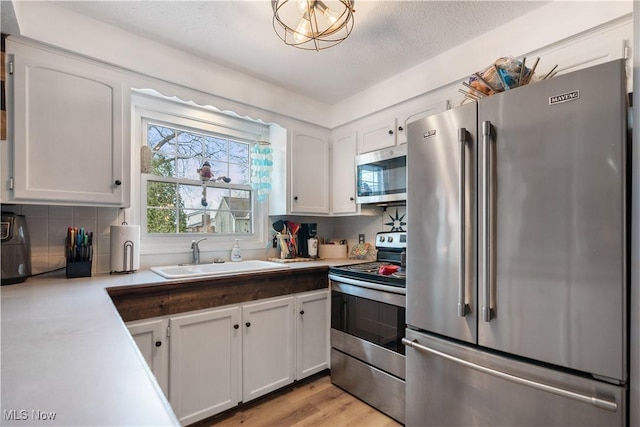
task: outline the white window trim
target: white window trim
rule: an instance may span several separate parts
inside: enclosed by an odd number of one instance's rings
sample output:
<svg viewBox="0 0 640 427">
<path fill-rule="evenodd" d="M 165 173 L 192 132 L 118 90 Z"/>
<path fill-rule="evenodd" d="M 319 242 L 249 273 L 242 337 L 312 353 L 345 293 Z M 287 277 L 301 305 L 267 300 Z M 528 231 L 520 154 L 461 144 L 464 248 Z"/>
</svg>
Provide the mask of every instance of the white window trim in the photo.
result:
<svg viewBox="0 0 640 427">
<path fill-rule="evenodd" d="M 203 129 L 212 133 L 231 136 L 239 140 L 256 141 L 264 134 L 265 124 L 257 123 L 253 127 L 250 121 L 222 113 L 213 109 L 175 100 L 169 100 L 141 93 L 133 92 L 132 97 L 132 156 L 133 174 L 132 181 L 134 198 L 137 191 L 139 203 L 132 206 L 134 222 L 141 225 L 141 254 L 173 254 L 190 252 L 190 245 L 192 240 L 205 237 L 208 239 L 201 244 L 201 250 L 220 251 L 228 251 L 235 240 L 240 240 L 242 249 L 265 249 L 271 246 L 271 237 L 269 233 L 268 201 L 257 202 L 255 192 L 252 190 L 253 220 L 253 233 L 245 234 L 201 233 L 182 233 L 174 235 L 166 235 L 150 234 L 146 232 L 146 181 L 156 179 L 155 175 L 143 174 L 140 170 L 140 152 L 146 132 L 143 125 L 145 120 L 175 125 L 196 131 Z M 243 131 L 236 130 L 242 125 Z M 225 189 L 229 186 L 219 185 Z"/>
</svg>

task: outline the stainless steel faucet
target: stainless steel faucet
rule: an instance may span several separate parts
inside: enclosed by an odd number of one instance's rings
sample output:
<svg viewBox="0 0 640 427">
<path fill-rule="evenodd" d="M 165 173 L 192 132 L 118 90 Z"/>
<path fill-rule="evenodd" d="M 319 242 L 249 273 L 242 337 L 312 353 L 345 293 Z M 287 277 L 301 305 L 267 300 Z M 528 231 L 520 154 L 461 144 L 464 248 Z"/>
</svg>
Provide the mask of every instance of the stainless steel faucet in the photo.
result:
<svg viewBox="0 0 640 427">
<path fill-rule="evenodd" d="M 192 254 L 192 263 L 195 264 L 199 264 L 200 262 L 200 254 L 199 243 L 207 238 L 203 238 L 198 240 L 193 240 L 191 244 Z"/>
</svg>

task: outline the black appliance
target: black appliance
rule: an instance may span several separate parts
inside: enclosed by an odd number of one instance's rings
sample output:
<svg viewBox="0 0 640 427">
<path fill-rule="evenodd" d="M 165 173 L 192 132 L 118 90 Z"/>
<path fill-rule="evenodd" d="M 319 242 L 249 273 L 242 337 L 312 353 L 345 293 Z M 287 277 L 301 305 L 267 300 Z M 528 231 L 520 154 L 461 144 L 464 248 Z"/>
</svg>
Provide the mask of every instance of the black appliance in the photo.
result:
<svg viewBox="0 0 640 427">
<path fill-rule="evenodd" d="M 317 223 L 301 223 L 300 228 L 298 232 L 298 256 L 305 258 L 309 258 L 310 256 L 308 244 L 308 239 L 317 237 Z"/>
<path fill-rule="evenodd" d="M 377 261 L 328 268 L 331 282 L 331 378 L 333 383 L 395 419 L 404 423 L 405 411 L 405 348 L 402 341 L 405 335 L 405 271 L 401 268 L 406 246 L 406 232 L 381 232 L 376 235 Z"/>
<path fill-rule="evenodd" d="M 1 285 L 9 285 L 24 282 L 31 274 L 31 252 L 30 239 L 26 219 L 23 215 L 19 215 L 9 212 L 1 212 L 1 219 Z"/>
</svg>

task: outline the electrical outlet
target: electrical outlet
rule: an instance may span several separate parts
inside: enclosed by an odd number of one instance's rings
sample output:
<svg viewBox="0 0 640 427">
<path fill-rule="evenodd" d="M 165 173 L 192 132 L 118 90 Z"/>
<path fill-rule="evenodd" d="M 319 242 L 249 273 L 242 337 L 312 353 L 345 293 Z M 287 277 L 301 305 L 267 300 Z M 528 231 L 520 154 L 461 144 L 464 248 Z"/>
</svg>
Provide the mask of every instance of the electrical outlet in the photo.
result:
<svg viewBox="0 0 640 427">
<path fill-rule="evenodd" d="M 358 238 L 359 244 L 364 244 L 365 242 L 365 234 L 359 234 Z"/>
</svg>

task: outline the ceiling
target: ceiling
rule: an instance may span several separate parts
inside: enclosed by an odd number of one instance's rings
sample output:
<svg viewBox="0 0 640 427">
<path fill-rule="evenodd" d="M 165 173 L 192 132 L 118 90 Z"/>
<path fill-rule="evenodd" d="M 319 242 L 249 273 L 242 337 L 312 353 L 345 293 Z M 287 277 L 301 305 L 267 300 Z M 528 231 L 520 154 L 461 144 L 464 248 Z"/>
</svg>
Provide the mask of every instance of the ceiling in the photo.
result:
<svg viewBox="0 0 640 427">
<path fill-rule="evenodd" d="M 355 5 L 355 26 L 349 38 L 337 46 L 317 52 L 298 49 L 284 44 L 273 30 L 271 2 L 267 0 L 203 1 L 148 1 L 54 1 L 62 7 L 176 48 L 331 105 L 339 102 L 391 77 L 547 3 L 534 1 L 386 1 L 356 0 Z"/>
</svg>

